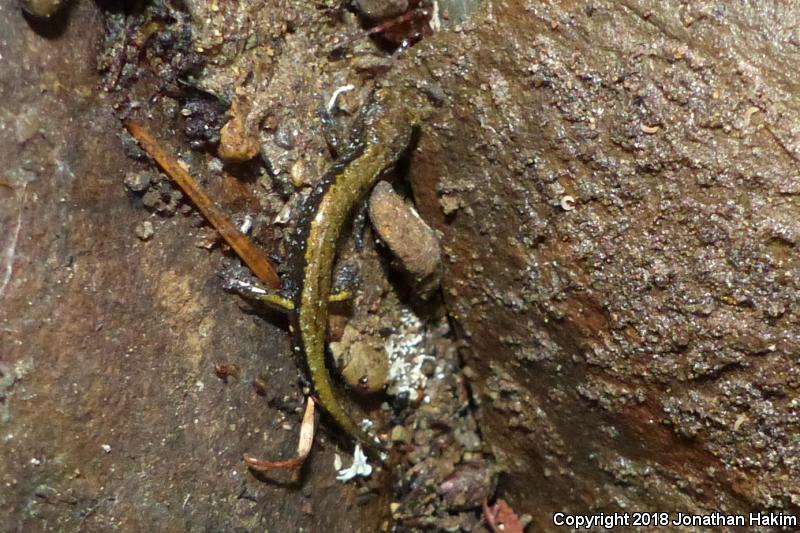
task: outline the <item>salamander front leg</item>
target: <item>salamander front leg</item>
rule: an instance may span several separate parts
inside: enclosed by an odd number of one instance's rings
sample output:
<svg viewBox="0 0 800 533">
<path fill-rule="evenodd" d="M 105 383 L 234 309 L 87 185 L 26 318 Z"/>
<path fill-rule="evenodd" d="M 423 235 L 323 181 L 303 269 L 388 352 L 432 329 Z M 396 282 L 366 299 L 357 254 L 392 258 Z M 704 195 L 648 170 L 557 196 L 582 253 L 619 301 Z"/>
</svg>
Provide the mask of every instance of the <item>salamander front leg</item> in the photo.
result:
<svg viewBox="0 0 800 533">
<path fill-rule="evenodd" d="M 331 154 L 335 158 L 341 157 L 350 147 L 343 136 L 338 124 L 332 113 L 328 109 L 324 109 L 319 114 L 322 125 L 322 131 Z"/>
<path fill-rule="evenodd" d="M 233 278 L 227 278 L 223 283 L 224 289 L 234 292 L 247 299 L 261 302 L 279 311 L 293 311 L 295 308 L 294 302 L 291 298 L 287 298 L 278 291 L 257 283 L 247 282 Z"/>
<path fill-rule="evenodd" d="M 246 282 L 238 279 L 227 279 L 223 284 L 225 289 L 236 293 L 245 299 L 257 301 L 265 304 L 274 309 L 285 312 L 294 310 L 295 306 L 294 301 L 275 290 L 257 283 Z M 331 294 L 328 298 L 329 303 L 341 302 L 352 299 L 352 293 L 348 290 L 342 290 Z"/>
<path fill-rule="evenodd" d="M 337 292 L 330 294 L 328 298 L 328 302 L 331 303 L 346 301 L 352 299 L 352 293 L 348 290 L 342 290 Z"/>
</svg>

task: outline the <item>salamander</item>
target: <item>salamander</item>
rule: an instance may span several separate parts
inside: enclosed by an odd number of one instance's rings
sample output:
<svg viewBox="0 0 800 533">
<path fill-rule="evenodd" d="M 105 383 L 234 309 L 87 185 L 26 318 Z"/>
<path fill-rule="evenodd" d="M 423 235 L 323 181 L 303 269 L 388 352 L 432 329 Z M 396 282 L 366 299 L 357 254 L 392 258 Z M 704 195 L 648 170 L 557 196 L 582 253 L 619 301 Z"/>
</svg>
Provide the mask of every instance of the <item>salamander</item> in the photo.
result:
<svg viewBox="0 0 800 533">
<path fill-rule="evenodd" d="M 290 299 L 271 289 L 230 279 L 226 284 L 227 288 L 292 313 L 296 338 L 296 349 L 302 353 L 320 404 L 345 432 L 369 448 L 378 448 L 376 441 L 363 431 L 342 406 L 334 393 L 325 363 L 325 342 L 329 302 L 340 298 L 331 294 L 332 276 L 338 238 L 351 213 L 387 169 L 394 165 L 411 143 L 414 132 L 427 114 L 427 107 L 411 95 L 391 88 L 377 91 L 359 120 L 356 137 L 346 156 L 336 162 L 324 176 L 303 204 L 293 246 L 294 270 L 286 288 Z M 205 216 L 249 266 L 265 266 L 258 277 L 274 286 L 278 285 L 277 276 L 265 259 L 254 256 L 252 245 L 245 246 L 246 241 L 220 213 L 187 172 L 169 157 L 146 130 L 135 122 L 126 121 L 124 125 L 190 198 Z"/>
<path fill-rule="evenodd" d="M 420 108 L 402 100 L 397 91 L 390 89 L 376 91 L 374 100 L 364 113 L 360 121 L 361 131 L 349 155 L 339 161 L 325 174 L 303 205 L 296 235 L 293 284 L 294 331 L 297 347 L 302 353 L 320 405 L 347 434 L 365 445 L 376 448 L 376 441 L 360 428 L 336 397 L 325 363 L 325 343 L 332 276 L 338 241 L 343 228 L 354 210 L 385 171 L 394 165 L 411 143 L 413 133 L 423 119 Z"/>
</svg>

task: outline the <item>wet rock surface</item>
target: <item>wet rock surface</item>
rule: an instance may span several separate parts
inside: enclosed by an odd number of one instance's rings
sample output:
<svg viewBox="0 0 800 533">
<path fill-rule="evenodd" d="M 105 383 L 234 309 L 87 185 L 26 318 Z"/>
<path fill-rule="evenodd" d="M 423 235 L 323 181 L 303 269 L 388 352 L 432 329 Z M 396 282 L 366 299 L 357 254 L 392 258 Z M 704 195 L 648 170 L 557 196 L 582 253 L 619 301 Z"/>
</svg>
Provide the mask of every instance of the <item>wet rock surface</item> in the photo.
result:
<svg viewBox="0 0 800 533">
<path fill-rule="evenodd" d="M 703 3 L 597 2 L 558 7 L 532 1 L 489 5 L 458 32 L 444 35 L 428 50 L 417 49 L 419 63 L 432 72 L 444 94 L 438 117 L 427 125 L 410 170 L 421 215 L 443 233 L 445 299 L 466 340 L 465 362 L 472 367 L 483 433 L 506 469 L 499 492 L 546 530 L 553 511 L 644 509 L 745 512 L 758 508 L 798 512 L 798 341 L 798 254 L 789 220 L 798 220 L 800 205 L 792 184 L 797 182 L 797 87 L 789 67 L 799 56 L 790 29 L 800 14 L 788 8 L 779 15 L 755 6 Z"/>
<path fill-rule="evenodd" d="M 798 346 L 798 214 L 796 63 L 798 11 L 741 4 L 626 2 L 554 5 L 537 2 L 488 2 L 462 23 L 465 2 L 453 2 L 451 26 L 392 58 L 368 38 L 350 42 L 341 58 L 329 56 L 337 43 L 363 30 L 356 15 L 325 2 L 316 7 L 288 0 L 239 3 L 188 2 L 186 12 L 155 1 L 136 13 L 78 2 L 46 33 L 26 22 L 16 6 L 0 5 L 0 159 L 7 170 L 0 180 L 0 483 L 0 527 L 11 530 L 122 530 L 485 531 L 478 506 L 496 493 L 547 531 L 552 511 L 798 511 Z M 284 257 L 298 204 L 334 159 L 335 136 L 347 139 L 355 116 L 377 84 L 408 92 L 410 105 L 421 96 L 435 108 L 406 167 L 420 214 L 442 237 L 444 303 L 458 333 L 460 356 L 435 301 L 410 319 L 407 290 L 390 278 L 388 263 L 369 238 L 363 254 L 345 244 L 341 256 L 360 265 L 354 309 L 331 316 L 332 341 L 352 322 L 371 346 L 391 343 L 394 363 L 407 365 L 390 398 L 353 401 L 395 444 L 390 467 L 349 485 L 335 482 L 334 455 L 349 452 L 322 423 L 312 456 L 298 478 L 256 479 L 241 466 L 242 452 L 288 458 L 294 450 L 303 401 L 302 383 L 283 320 L 223 292 L 217 274 L 237 262 L 120 127 L 120 117 L 143 119 L 223 206 L 252 222 L 252 237 L 266 249 Z M 219 369 L 236 368 L 238 376 L 223 380 Z M 319 118 L 325 108 L 335 118 L 333 127 Z"/>
</svg>

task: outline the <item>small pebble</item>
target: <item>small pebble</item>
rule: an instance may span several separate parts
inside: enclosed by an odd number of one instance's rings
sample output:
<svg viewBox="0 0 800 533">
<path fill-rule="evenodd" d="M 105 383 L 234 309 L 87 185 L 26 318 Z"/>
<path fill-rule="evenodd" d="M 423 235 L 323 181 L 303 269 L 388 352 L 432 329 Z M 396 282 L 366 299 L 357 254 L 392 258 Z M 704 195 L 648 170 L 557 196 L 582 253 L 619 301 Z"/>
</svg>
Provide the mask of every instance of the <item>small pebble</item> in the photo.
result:
<svg viewBox="0 0 800 533">
<path fill-rule="evenodd" d="M 259 396 L 266 396 L 268 388 L 267 383 L 263 378 L 258 377 L 253 379 L 252 384 L 255 391 Z"/>
<path fill-rule="evenodd" d="M 53 488 L 45 484 L 41 484 L 36 486 L 34 490 L 34 495 L 39 498 L 45 499 L 46 500 L 52 498 L 57 495 L 57 491 Z"/>
<path fill-rule="evenodd" d="M 355 390 L 362 392 L 371 393 L 383 390 L 387 383 L 389 368 L 389 363 L 385 351 L 377 348 L 369 343 L 369 338 L 363 339 L 360 332 L 351 326 L 346 325 L 340 342 L 330 342 L 330 348 L 339 367 L 343 378 L 347 384 Z"/>
<path fill-rule="evenodd" d="M 457 211 L 462 207 L 462 203 L 461 199 L 457 196 L 449 194 L 445 194 L 441 196 L 439 201 L 442 208 L 443 213 L 447 216 L 451 215 Z"/>
<path fill-rule="evenodd" d="M 154 228 L 152 222 L 148 221 L 144 221 L 136 226 L 135 233 L 138 238 L 143 241 L 149 240 L 154 234 Z"/>
<path fill-rule="evenodd" d="M 383 57 L 367 55 L 353 57 L 351 63 L 351 67 L 357 72 L 376 76 L 391 69 L 393 63 L 391 59 Z"/>
<path fill-rule="evenodd" d="M 229 162 L 242 162 L 250 160 L 258 154 L 259 149 L 259 145 L 255 135 L 250 134 L 246 126 L 243 114 L 238 103 L 235 99 L 230 109 L 231 119 L 220 129 L 220 141 L 218 150 L 218 154 L 222 160 Z"/>
<path fill-rule="evenodd" d="M 150 209 L 154 209 L 161 201 L 160 194 L 157 190 L 153 190 L 149 190 L 143 195 L 142 200 L 144 206 Z"/>
<path fill-rule="evenodd" d="M 301 160 L 297 160 L 291 167 L 289 171 L 289 177 L 292 184 L 295 188 L 299 189 L 304 185 L 308 183 L 308 174 L 306 170 L 306 164 Z"/>
<path fill-rule="evenodd" d="M 408 10 L 409 4 L 408 0 L 355 0 L 354 5 L 360 14 L 370 19 L 377 20 L 385 19 L 391 17 L 395 17 L 404 13 Z"/>
<path fill-rule="evenodd" d="M 408 430 L 403 426 L 398 425 L 393 427 L 391 433 L 390 438 L 392 442 L 401 442 L 405 443 L 410 442 L 411 439 Z"/>
<path fill-rule="evenodd" d="M 146 172 L 132 172 L 127 174 L 124 180 L 124 183 L 127 188 L 133 192 L 143 192 L 148 189 L 151 183 L 151 174 Z"/>
</svg>

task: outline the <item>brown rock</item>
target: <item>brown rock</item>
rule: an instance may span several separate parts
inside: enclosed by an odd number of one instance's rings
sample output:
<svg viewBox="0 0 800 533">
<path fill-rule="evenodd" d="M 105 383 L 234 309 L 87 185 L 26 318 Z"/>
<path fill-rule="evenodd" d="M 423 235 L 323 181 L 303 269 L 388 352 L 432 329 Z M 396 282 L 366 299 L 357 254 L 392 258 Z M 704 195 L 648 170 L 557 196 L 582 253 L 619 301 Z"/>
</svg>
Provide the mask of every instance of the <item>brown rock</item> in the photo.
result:
<svg viewBox="0 0 800 533">
<path fill-rule="evenodd" d="M 404 199 L 395 193 L 391 185 L 386 182 L 379 182 L 374 189 L 370 198 L 369 211 L 371 221 L 383 241 L 393 253 L 402 267 L 412 278 L 414 283 L 423 295 L 428 294 L 438 286 L 441 280 L 441 251 L 436 234 Z"/>
<path fill-rule="evenodd" d="M 369 393 L 381 391 L 385 387 L 389 369 L 387 356 L 378 343 L 371 343 L 369 337 L 363 338 L 359 331 L 348 325 L 345 329 L 341 341 L 330 343 L 330 348 L 340 368 L 340 372 L 346 383 L 356 390 Z"/>
<path fill-rule="evenodd" d="M 250 134 L 244 120 L 246 116 L 241 110 L 237 100 L 234 100 L 230 109 L 231 119 L 220 129 L 220 142 L 218 150 L 219 156 L 224 160 L 230 162 L 242 162 L 250 160 L 258 153 L 259 145 L 255 136 Z"/>
</svg>

